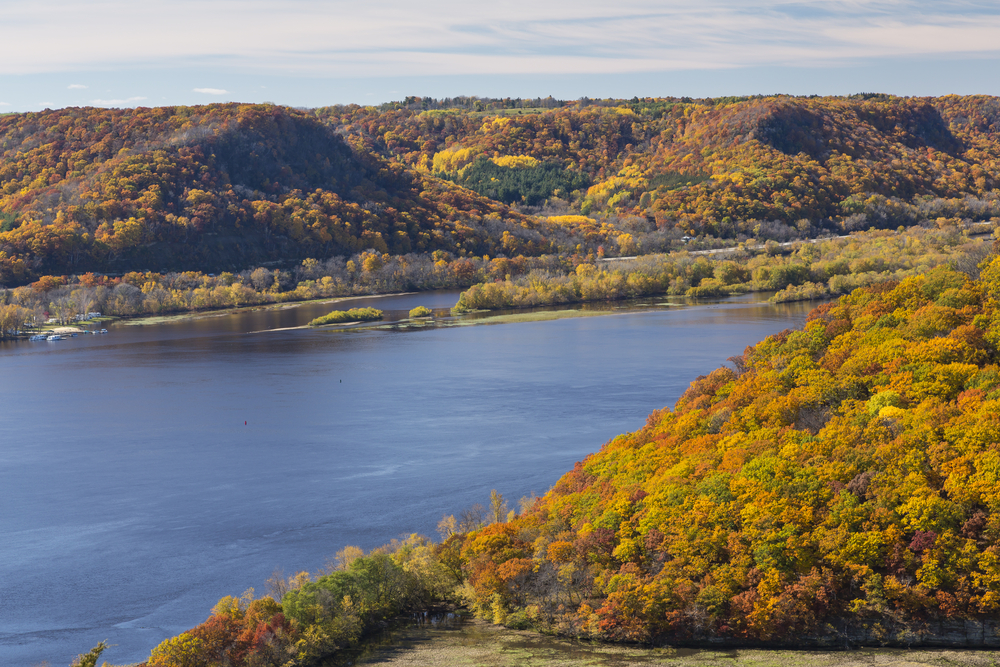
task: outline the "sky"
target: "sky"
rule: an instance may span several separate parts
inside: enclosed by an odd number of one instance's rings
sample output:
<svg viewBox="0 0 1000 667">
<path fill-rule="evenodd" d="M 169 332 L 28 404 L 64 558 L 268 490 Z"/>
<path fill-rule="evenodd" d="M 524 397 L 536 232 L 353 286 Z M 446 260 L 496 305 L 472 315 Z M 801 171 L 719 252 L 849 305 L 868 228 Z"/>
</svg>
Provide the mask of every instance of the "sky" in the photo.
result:
<svg viewBox="0 0 1000 667">
<path fill-rule="evenodd" d="M 778 93 L 836 95 L 875 91 L 900 95 L 1000 94 L 1000 2 L 945 0 L 820 1 L 664 0 L 462 0 L 91 0 L 0 0 L 0 112 L 19 112 L 71 106 L 152 106 L 232 101 L 273 103 L 302 107 L 355 103 L 376 104 L 410 96 L 553 97 L 559 99 L 685 96 L 698 97 Z"/>
</svg>

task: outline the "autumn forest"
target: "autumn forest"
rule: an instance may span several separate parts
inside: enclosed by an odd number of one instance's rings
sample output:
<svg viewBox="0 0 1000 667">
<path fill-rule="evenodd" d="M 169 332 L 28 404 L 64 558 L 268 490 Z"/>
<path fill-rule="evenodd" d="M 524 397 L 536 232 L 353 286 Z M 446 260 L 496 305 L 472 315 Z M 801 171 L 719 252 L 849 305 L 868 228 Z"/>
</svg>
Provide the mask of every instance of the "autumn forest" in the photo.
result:
<svg viewBox="0 0 1000 667">
<path fill-rule="evenodd" d="M 945 219 L 981 221 L 997 216 L 1000 102 L 991 97 L 900 98 L 867 95 L 856 98 L 661 99 L 558 102 L 527 109 L 508 99 L 440 110 L 427 99 L 372 107 L 335 107 L 303 111 L 268 105 L 223 105 L 125 110 L 76 108 L 0 116 L 0 283 L 13 288 L 49 275 L 122 274 L 132 271 L 243 271 L 270 262 L 346 256 L 367 250 L 398 255 L 444 251 L 456 257 L 567 254 L 629 255 L 678 249 L 681 236 L 779 241 L 873 228 L 888 229 Z"/>
</svg>

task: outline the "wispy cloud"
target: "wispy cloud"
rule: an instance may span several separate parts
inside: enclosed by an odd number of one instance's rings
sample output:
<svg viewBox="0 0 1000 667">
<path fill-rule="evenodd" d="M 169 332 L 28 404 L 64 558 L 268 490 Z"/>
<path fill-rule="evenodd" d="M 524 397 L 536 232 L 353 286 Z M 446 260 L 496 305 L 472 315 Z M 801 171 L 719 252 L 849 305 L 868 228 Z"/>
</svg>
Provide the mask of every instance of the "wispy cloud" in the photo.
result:
<svg viewBox="0 0 1000 667">
<path fill-rule="evenodd" d="M 90 101 L 90 104 L 97 106 L 128 106 L 145 100 L 148 98 L 144 96 L 135 96 L 123 99 L 94 99 Z"/>
<path fill-rule="evenodd" d="M 75 0 L 38 0 L 5 8 L 0 40 L 6 47 L 0 75 L 132 66 L 198 66 L 207 62 L 221 69 L 326 76 L 355 76 L 550 73 L 602 73 L 707 69 L 770 65 L 810 66 L 851 63 L 867 58 L 952 54 L 1000 55 L 1000 4 L 965 0 L 763 0 L 751 3 L 744 0 L 622 0 L 612 6 L 604 0 L 577 0 L 571 7 L 565 3 L 511 0 L 502 3 L 479 0 L 433 0 L 423 3 L 399 0 L 370 0 L 364 3 L 309 0 L 145 0 L 102 0 L 98 8 Z M 215 95 L 221 89 L 199 88 L 195 92 Z"/>
<path fill-rule="evenodd" d="M 67 88 L 67 89 L 72 90 L 81 90 L 86 89 L 89 87 L 88 86 L 81 84 L 70 84 Z"/>
<path fill-rule="evenodd" d="M 194 88 L 193 92 L 205 94 L 216 95 L 222 95 L 227 94 L 230 92 L 224 89 L 212 88 Z"/>
<path fill-rule="evenodd" d="M 4 102 L 0 102 L 0 107 L 12 106 L 10 103 Z"/>
</svg>

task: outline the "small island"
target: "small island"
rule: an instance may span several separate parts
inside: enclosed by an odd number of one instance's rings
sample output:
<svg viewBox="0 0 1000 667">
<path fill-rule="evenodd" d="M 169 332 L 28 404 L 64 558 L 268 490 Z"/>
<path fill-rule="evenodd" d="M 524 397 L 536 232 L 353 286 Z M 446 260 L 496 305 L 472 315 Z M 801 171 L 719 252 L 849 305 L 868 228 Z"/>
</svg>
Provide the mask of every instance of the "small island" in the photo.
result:
<svg viewBox="0 0 1000 667">
<path fill-rule="evenodd" d="M 424 318 L 433 316 L 433 311 L 425 306 L 417 306 L 409 311 L 409 318 Z"/>
<path fill-rule="evenodd" d="M 383 316 L 383 311 L 374 308 L 366 307 L 364 308 L 353 308 L 346 311 L 336 310 L 332 311 L 326 315 L 316 318 L 309 322 L 309 327 L 315 327 L 332 324 L 340 324 L 373 321 L 381 320 Z"/>
</svg>

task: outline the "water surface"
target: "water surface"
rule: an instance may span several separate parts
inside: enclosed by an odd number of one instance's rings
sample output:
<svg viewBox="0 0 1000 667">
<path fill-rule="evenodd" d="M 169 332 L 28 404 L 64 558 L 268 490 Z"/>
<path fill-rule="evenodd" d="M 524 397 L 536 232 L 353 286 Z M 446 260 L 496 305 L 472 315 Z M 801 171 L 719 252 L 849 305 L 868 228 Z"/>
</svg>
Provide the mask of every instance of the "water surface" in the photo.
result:
<svg viewBox="0 0 1000 667">
<path fill-rule="evenodd" d="M 84 336 L 60 342 L 0 343 L 0 664 L 62 664 L 104 639 L 114 645 L 102 658 L 117 664 L 144 660 L 155 644 L 204 620 L 217 599 L 255 586 L 260 594 L 273 569 L 316 571 L 345 544 L 373 548 L 411 531 L 431 535 L 440 518 L 476 503 L 486 504 L 494 488 L 515 504 L 522 495 L 543 493 L 572 465 L 616 435 L 642 427 L 649 412 L 674 403 L 689 382 L 765 336 L 802 323 L 809 305 L 754 303 L 750 297 L 699 306 L 659 305 L 597 317 L 454 328 L 257 331 L 299 326 L 331 308 L 328 304 L 246 312 L 142 326 L 111 325 L 107 336 Z M 351 301 L 349 306 L 376 306 L 397 320 L 418 304 L 444 313 L 458 293 L 441 292 Z"/>
</svg>

